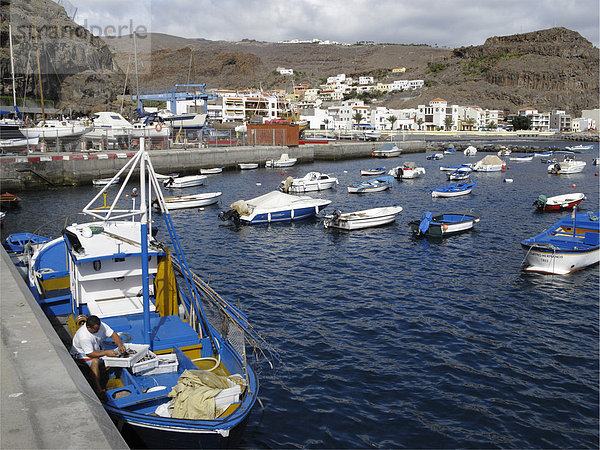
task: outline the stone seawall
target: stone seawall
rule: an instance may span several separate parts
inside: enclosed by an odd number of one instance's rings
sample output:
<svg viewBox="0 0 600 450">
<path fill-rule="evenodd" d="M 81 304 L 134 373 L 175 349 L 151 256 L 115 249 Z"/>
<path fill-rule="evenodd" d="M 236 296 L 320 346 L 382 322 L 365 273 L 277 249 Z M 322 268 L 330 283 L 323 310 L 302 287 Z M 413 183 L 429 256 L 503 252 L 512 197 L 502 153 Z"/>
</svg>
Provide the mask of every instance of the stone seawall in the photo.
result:
<svg viewBox="0 0 600 450">
<path fill-rule="evenodd" d="M 40 188 L 50 185 L 80 185 L 91 184 L 93 179 L 112 177 L 134 156 L 135 151 L 116 151 L 103 153 L 34 153 L 27 155 L 0 155 L 0 189 L 5 192 Z M 156 172 L 166 174 L 178 171 L 182 175 L 197 174 L 200 168 L 223 167 L 236 170 L 238 163 L 254 162 L 264 166 L 266 160 L 279 158 L 283 152 L 294 158 L 298 158 L 298 163 L 309 163 L 315 160 L 337 160 L 369 157 L 372 151 L 381 146 L 382 142 L 311 144 L 298 147 L 281 147 L 263 146 L 241 147 L 217 147 L 181 150 L 154 150 L 150 152 L 152 164 Z M 398 142 L 405 153 L 425 151 L 425 141 Z"/>
</svg>

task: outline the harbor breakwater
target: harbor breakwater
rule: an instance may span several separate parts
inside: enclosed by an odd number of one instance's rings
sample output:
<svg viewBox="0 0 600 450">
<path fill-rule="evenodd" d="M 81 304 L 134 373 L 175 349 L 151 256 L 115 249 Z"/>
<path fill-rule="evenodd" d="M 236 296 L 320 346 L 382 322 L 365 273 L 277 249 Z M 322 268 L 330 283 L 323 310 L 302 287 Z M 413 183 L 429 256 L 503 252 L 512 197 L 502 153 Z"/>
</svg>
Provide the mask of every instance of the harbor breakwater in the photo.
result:
<svg viewBox="0 0 600 450">
<path fill-rule="evenodd" d="M 134 156 L 135 150 L 95 153 L 67 152 L 49 153 L 31 153 L 27 155 L 0 155 L 0 186 L 3 191 L 15 191 L 41 188 L 47 186 L 62 186 L 91 184 L 93 179 L 112 177 Z M 200 168 L 221 167 L 234 170 L 239 163 L 257 163 L 264 165 L 267 160 L 280 158 L 283 152 L 296 159 L 301 163 L 308 163 L 317 160 L 337 160 L 369 157 L 372 151 L 381 146 L 382 142 L 336 143 L 323 145 L 312 144 L 295 147 L 254 146 L 240 147 L 214 147 L 208 148 L 156 150 L 151 151 L 152 163 L 156 172 L 165 174 L 177 172 L 181 175 L 196 174 Z M 399 143 L 404 153 L 424 152 L 426 148 L 426 141 L 404 141 Z"/>
</svg>

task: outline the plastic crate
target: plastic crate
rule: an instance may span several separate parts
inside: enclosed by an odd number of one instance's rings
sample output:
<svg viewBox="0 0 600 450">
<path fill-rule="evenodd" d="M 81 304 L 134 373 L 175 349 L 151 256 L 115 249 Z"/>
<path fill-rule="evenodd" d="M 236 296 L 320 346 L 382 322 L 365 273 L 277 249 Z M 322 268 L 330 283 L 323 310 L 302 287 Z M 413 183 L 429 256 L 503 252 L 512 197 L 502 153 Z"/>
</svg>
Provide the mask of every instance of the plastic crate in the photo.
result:
<svg viewBox="0 0 600 450">
<path fill-rule="evenodd" d="M 154 375 L 164 373 L 169 373 L 177 371 L 178 367 L 178 362 L 176 354 L 166 354 L 164 355 L 157 355 L 156 362 L 157 360 L 157 365 L 153 368 L 148 369 L 148 370 L 143 372 L 143 375 Z"/>
<path fill-rule="evenodd" d="M 131 371 L 136 374 L 150 370 L 155 368 L 158 366 L 159 362 L 157 355 L 150 351 L 149 350 L 147 356 L 136 363 L 131 367 Z"/>
<path fill-rule="evenodd" d="M 143 358 L 148 355 L 149 345 L 143 344 L 137 344 L 129 343 L 123 345 L 129 350 L 134 350 L 137 352 L 133 355 L 128 357 L 115 357 L 103 356 L 102 358 L 106 366 L 111 367 L 123 367 L 127 368 L 131 367 L 136 363 Z"/>
<path fill-rule="evenodd" d="M 218 395 L 214 397 L 215 401 L 215 407 L 218 409 L 224 409 L 228 407 L 231 403 L 239 402 L 239 396 L 241 393 L 241 389 L 239 385 L 235 385 L 235 386 L 222 390 Z"/>
</svg>

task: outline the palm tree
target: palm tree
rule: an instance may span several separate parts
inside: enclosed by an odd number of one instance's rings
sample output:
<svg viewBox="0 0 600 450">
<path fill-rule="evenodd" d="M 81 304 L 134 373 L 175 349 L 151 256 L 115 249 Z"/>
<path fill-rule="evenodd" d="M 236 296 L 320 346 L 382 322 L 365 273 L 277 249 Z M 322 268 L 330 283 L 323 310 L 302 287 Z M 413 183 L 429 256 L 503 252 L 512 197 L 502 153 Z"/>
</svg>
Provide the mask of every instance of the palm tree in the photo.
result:
<svg viewBox="0 0 600 450">
<path fill-rule="evenodd" d="M 396 116 L 392 115 L 393 116 L 389 116 L 387 119 L 391 124 L 391 128 L 393 131 L 394 125 L 394 123 L 398 120 Z"/>
<path fill-rule="evenodd" d="M 361 121 L 362 121 L 364 117 L 363 116 L 360 112 L 356 112 L 352 117 L 352 118 L 356 123 L 359 127 Z"/>
<path fill-rule="evenodd" d="M 447 130 L 451 130 L 453 126 L 453 121 L 451 117 L 446 117 L 444 122 L 445 124 L 445 129 Z"/>
<path fill-rule="evenodd" d="M 329 121 L 328 119 L 324 119 L 323 122 L 324 123 L 327 130 L 328 130 L 328 125 Z"/>
<path fill-rule="evenodd" d="M 472 130 L 475 123 L 475 119 L 471 117 L 469 117 L 464 121 L 465 125 L 466 125 Z"/>
<path fill-rule="evenodd" d="M 416 122 L 418 126 L 418 129 L 420 132 L 421 128 L 421 127 L 424 121 L 422 118 L 418 118 Z"/>
</svg>

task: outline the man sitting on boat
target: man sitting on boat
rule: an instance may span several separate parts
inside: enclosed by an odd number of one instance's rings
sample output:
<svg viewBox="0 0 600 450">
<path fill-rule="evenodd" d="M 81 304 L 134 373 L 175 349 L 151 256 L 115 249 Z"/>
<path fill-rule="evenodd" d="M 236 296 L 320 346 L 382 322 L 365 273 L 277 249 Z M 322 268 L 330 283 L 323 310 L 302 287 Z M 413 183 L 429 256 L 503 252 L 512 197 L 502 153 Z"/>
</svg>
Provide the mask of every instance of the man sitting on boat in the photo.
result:
<svg viewBox="0 0 600 450">
<path fill-rule="evenodd" d="M 119 335 L 113 331 L 111 327 L 104 323 L 95 315 L 90 315 L 87 319 L 85 324 L 78 329 L 74 336 L 70 353 L 77 362 L 85 363 L 91 370 L 93 377 L 93 388 L 102 401 L 106 396 L 105 391 L 102 389 L 100 380 L 102 375 L 107 369 L 100 358 L 103 356 L 118 356 L 119 352 L 124 353 L 126 349 Z M 102 349 L 102 338 L 109 337 L 113 339 L 117 346 L 119 351 Z"/>
</svg>

